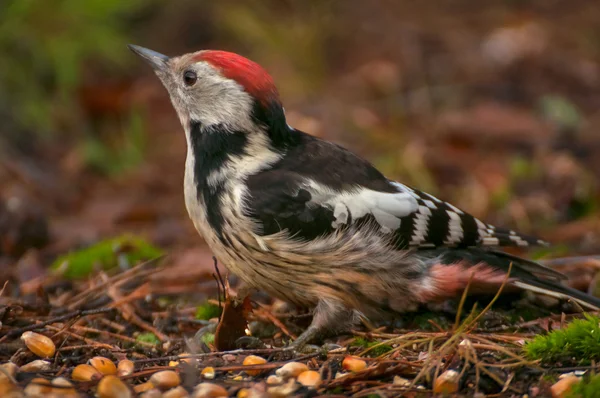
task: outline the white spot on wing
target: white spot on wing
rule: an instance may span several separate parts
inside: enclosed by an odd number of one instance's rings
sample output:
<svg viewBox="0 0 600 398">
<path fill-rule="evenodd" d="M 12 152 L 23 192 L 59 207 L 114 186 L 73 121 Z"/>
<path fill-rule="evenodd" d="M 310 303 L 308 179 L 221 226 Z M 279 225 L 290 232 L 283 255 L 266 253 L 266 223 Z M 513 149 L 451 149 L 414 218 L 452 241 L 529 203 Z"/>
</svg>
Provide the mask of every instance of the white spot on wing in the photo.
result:
<svg viewBox="0 0 600 398">
<path fill-rule="evenodd" d="M 428 207 L 435 210 L 437 207 L 435 203 L 429 200 L 423 200 L 423 203 Z"/>
<path fill-rule="evenodd" d="M 458 214 L 464 214 L 464 212 L 451 204 L 446 202 L 446 205 L 451 209 Z"/>
<path fill-rule="evenodd" d="M 482 243 L 483 245 L 490 246 L 495 246 L 499 245 L 499 241 L 498 238 L 494 237 L 484 237 Z"/>
<path fill-rule="evenodd" d="M 464 233 L 462 226 L 462 221 L 460 215 L 455 212 L 451 210 L 446 210 L 447 213 L 450 219 L 449 222 L 449 232 L 444 242 L 445 244 L 450 245 L 454 245 L 458 243 L 463 239 Z"/>
<path fill-rule="evenodd" d="M 310 191 L 313 198 L 311 202 L 329 207 L 333 209 L 335 219 L 332 223 L 332 227 L 336 228 L 349 222 L 365 216 L 371 214 L 384 232 L 390 232 L 399 228 L 402 217 L 408 216 L 418 210 L 418 204 L 414 196 L 407 192 L 390 193 L 376 191 L 360 187 L 349 191 L 339 192 L 310 180 L 306 188 Z"/>
<path fill-rule="evenodd" d="M 509 237 L 509 239 L 516 243 L 519 246 L 526 247 L 524 246 L 529 246 L 528 242 L 522 239 L 520 236 L 511 234 Z"/>
</svg>

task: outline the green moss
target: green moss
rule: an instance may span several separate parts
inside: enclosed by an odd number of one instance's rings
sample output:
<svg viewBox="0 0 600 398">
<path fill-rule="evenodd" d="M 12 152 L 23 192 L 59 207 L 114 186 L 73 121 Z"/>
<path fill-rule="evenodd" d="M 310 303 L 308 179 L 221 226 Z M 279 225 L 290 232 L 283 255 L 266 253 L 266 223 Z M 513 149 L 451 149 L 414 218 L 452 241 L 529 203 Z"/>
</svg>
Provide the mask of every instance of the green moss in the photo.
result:
<svg viewBox="0 0 600 398">
<path fill-rule="evenodd" d="M 600 360 L 600 318 L 586 314 L 584 319 L 573 320 L 566 328 L 554 331 L 546 335 L 536 337 L 531 341 L 525 344 L 524 349 L 526 356 L 530 359 L 535 360 L 540 359 L 545 363 L 568 360 L 573 360 L 580 364 L 588 364 L 593 360 L 597 361 Z"/>
<path fill-rule="evenodd" d="M 571 392 L 567 396 L 571 398 L 600 398 L 600 375 L 594 375 L 590 377 L 585 379 L 581 382 L 576 384 L 572 387 Z"/>
<path fill-rule="evenodd" d="M 195 318 L 199 320 L 208 320 L 214 318 L 219 317 L 221 313 L 221 308 L 218 306 L 207 302 L 197 307 L 195 315 Z"/>
<path fill-rule="evenodd" d="M 150 344 L 158 345 L 160 342 L 156 335 L 150 332 L 143 332 L 145 333 L 141 333 L 136 337 L 136 341 L 146 343 L 152 343 Z"/>
<path fill-rule="evenodd" d="M 327 391 L 328 394 L 333 395 L 342 395 L 344 391 L 343 387 L 339 386 Z"/>
<path fill-rule="evenodd" d="M 69 253 L 60 257 L 55 260 L 51 267 L 54 272 L 70 279 L 84 278 L 88 276 L 96 269 L 108 270 L 116 267 L 129 268 L 142 261 L 153 259 L 161 256 L 164 252 L 141 238 L 126 235 L 120 237 L 104 240 L 86 248 Z"/>
<path fill-rule="evenodd" d="M 352 346 L 360 347 L 365 349 L 373 347 L 381 343 L 377 341 L 370 341 L 362 337 L 358 337 L 351 343 L 351 347 Z M 369 356 L 376 357 L 384 354 L 392 350 L 392 346 L 385 344 L 383 344 L 372 349 L 367 353 Z"/>
<path fill-rule="evenodd" d="M 412 323 L 419 329 L 425 331 L 438 331 L 438 328 L 433 325 L 430 321 L 431 320 L 433 321 L 443 329 L 447 329 L 450 327 L 450 323 L 447 317 L 438 313 L 427 311 L 420 313 L 416 313 L 412 319 L 411 323 Z"/>
</svg>

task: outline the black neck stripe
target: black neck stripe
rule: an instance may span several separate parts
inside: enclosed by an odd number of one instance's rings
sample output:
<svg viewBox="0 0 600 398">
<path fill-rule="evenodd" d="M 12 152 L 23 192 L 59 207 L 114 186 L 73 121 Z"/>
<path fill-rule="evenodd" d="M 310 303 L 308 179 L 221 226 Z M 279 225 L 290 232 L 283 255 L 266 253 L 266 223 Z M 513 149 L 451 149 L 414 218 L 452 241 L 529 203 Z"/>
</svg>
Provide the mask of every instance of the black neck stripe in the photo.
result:
<svg viewBox="0 0 600 398">
<path fill-rule="evenodd" d="M 226 166 L 230 156 L 238 156 L 246 154 L 247 134 L 237 131 L 228 131 L 220 125 L 212 126 L 203 130 L 201 123 L 192 121 L 190 125 L 190 137 L 194 160 L 194 180 L 196 187 L 198 200 L 202 201 L 206 209 L 208 222 L 220 238 L 221 237 L 224 220 L 221 210 L 222 200 L 224 192 L 224 182 L 218 182 L 212 185 L 208 183 L 208 177 L 212 173 Z"/>
</svg>

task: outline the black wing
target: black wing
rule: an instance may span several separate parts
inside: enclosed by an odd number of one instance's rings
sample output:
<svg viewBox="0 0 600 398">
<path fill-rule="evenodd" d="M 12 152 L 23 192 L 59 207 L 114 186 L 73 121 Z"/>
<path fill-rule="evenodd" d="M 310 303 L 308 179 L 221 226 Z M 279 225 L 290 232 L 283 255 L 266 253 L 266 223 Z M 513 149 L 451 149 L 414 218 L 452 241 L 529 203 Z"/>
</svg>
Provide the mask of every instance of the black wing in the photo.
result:
<svg viewBox="0 0 600 398">
<path fill-rule="evenodd" d="M 329 234 L 340 228 L 366 223 L 378 225 L 383 231 L 395 234 L 399 247 L 430 248 L 442 247 L 505 246 L 525 246 L 545 243 L 533 237 L 526 236 L 507 229 L 502 229 L 486 224 L 465 212 L 430 195 L 389 180 L 365 160 L 338 146 L 296 131 L 299 135 L 295 146 L 290 147 L 282 159 L 267 169 L 247 179 L 249 194 L 246 204 L 248 215 L 256 219 L 262 227 L 262 234 L 267 235 L 286 230 L 293 236 L 308 239 Z"/>
</svg>

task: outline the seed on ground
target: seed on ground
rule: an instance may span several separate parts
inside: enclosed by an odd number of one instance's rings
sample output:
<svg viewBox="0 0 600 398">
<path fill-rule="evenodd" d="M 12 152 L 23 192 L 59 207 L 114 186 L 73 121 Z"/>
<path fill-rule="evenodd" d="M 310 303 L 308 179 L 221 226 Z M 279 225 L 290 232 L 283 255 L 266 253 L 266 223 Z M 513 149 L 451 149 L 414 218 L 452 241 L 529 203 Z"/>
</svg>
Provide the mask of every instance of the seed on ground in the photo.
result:
<svg viewBox="0 0 600 398">
<path fill-rule="evenodd" d="M 322 381 L 321 378 L 320 374 L 318 372 L 311 370 L 307 370 L 309 371 L 305 371 L 298 375 L 297 380 L 299 383 L 307 387 L 311 387 L 315 388 L 319 386 Z"/>
<path fill-rule="evenodd" d="M 224 397 L 228 397 L 228 393 L 226 389 L 219 385 L 212 383 L 204 382 L 196 386 L 193 393 L 192 398 L 207 398 Z"/>
<path fill-rule="evenodd" d="M 289 362 L 280 368 L 276 370 L 276 375 L 284 378 L 293 377 L 297 377 L 301 373 L 309 369 L 308 368 L 307 365 L 302 363 L 296 362 Z"/>
<path fill-rule="evenodd" d="M 367 368 L 367 364 L 364 360 L 357 358 L 349 356 L 346 356 L 342 362 L 342 365 L 343 369 L 354 372 L 358 372 L 363 370 Z"/>
<path fill-rule="evenodd" d="M 267 360 L 261 357 L 253 355 L 248 355 L 244 360 L 242 364 L 246 366 L 251 365 L 258 365 L 267 363 Z M 249 370 L 244 370 L 248 375 L 255 376 L 261 373 L 263 371 L 261 370 L 255 370 L 247 369 Z"/>
<path fill-rule="evenodd" d="M 98 380 L 102 378 L 102 374 L 98 370 L 92 366 L 87 364 L 81 364 L 76 366 L 73 370 L 71 374 L 71 379 L 79 381 L 87 381 Z"/>
<path fill-rule="evenodd" d="M 454 370 L 446 370 L 435 380 L 433 388 L 434 393 L 439 394 L 453 394 L 458 392 L 459 386 L 459 373 Z"/>
<path fill-rule="evenodd" d="M 160 371 L 155 373 L 150 377 L 149 382 L 154 386 L 158 388 L 163 391 L 176 387 L 181 384 L 181 379 L 179 375 L 174 371 L 168 370 Z"/>
<path fill-rule="evenodd" d="M 48 337 L 44 335 L 29 331 L 25 331 L 21 336 L 21 338 L 30 351 L 36 355 L 42 358 L 48 358 L 53 356 L 56 350 L 54 342 Z"/>
<path fill-rule="evenodd" d="M 132 397 L 132 393 L 126 384 L 121 380 L 117 377 L 113 375 L 107 375 L 102 378 L 98 385 L 97 390 L 97 398 L 128 398 Z"/>
<path fill-rule="evenodd" d="M 117 367 L 117 375 L 120 377 L 128 376 L 132 374 L 134 370 L 135 365 L 132 361 L 127 359 L 122 359 L 124 360 L 119 361 Z"/>
<path fill-rule="evenodd" d="M 89 359 L 89 364 L 99 371 L 102 375 L 117 375 L 117 368 L 113 362 L 109 359 L 101 356 L 97 356 Z"/>
</svg>

